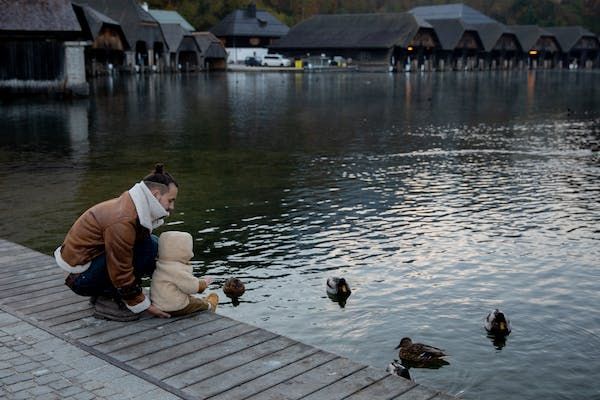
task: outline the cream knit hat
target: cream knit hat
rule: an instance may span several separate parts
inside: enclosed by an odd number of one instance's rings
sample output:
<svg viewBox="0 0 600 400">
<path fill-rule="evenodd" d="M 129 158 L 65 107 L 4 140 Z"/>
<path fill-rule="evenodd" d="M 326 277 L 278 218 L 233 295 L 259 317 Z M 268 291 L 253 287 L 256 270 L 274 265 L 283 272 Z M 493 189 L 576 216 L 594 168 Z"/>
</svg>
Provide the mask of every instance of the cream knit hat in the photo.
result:
<svg viewBox="0 0 600 400">
<path fill-rule="evenodd" d="M 168 231 L 161 234 L 159 238 L 158 253 L 158 258 L 160 262 L 173 261 L 185 263 L 188 263 L 194 255 L 193 252 L 193 239 L 190 233 L 178 231 Z"/>
</svg>

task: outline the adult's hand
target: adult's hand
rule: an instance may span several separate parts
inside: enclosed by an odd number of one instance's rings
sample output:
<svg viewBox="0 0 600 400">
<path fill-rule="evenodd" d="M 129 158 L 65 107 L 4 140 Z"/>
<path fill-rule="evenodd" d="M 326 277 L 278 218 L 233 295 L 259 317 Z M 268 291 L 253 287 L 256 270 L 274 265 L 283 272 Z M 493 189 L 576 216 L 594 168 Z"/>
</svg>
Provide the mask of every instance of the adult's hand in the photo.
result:
<svg viewBox="0 0 600 400">
<path fill-rule="evenodd" d="M 172 316 L 171 315 L 161 310 L 153 304 L 151 304 L 150 307 L 147 308 L 146 311 L 155 316 L 161 318 L 169 318 Z"/>
</svg>

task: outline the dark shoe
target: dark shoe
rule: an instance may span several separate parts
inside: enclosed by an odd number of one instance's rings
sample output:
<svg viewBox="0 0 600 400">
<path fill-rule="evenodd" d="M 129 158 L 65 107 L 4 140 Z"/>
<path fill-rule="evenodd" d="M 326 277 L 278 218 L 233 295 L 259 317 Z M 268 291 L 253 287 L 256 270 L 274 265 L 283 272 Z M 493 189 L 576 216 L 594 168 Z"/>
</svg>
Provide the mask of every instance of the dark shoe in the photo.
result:
<svg viewBox="0 0 600 400">
<path fill-rule="evenodd" d="M 94 317 L 101 319 L 104 319 L 124 322 L 138 320 L 141 314 L 137 314 L 131 311 L 121 302 L 117 302 L 110 298 L 102 296 L 98 296 L 94 305 Z"/>
</svg>

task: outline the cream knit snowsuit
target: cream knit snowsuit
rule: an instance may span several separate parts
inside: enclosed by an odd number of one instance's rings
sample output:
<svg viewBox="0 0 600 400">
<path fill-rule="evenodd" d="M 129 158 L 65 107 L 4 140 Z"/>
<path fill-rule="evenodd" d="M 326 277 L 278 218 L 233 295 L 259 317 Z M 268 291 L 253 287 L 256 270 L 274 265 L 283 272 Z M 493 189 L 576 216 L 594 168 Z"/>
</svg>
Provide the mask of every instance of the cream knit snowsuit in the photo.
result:
<svg viewBox="0 0 600 400">
<path fill-rule="evenodd" d="M 193 238 L 188 232 L 169 231 L 161 234 L 159 239 L 158 258 L 152 278 L 150 295 L 152 303 L 165 312 L 183 310 L 190 302 L 190 295 L 204 291 L 207 286 L 205 280 L 194 277 L 192 267 L 189 262 L 193 256 Z"/>
</svg>

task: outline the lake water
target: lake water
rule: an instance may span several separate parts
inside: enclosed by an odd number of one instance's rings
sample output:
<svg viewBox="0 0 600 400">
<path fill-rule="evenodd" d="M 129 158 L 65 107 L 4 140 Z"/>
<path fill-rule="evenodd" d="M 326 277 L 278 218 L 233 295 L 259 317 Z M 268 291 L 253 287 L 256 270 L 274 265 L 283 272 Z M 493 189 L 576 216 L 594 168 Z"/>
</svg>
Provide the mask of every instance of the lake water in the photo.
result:
<svg viewBox="0 0 600 400">
<path fill-rule="evenodd" d="M 392 75 L 355 73 L 343 74 L 224 73 L 211 75 L 126 77 L 94 81 L 91 99 L 68 102 L 20 100 L 0 103 L 0 236 L 50 254 L 79 214 L 94 203 L 120 194 L 149 171 L 155 161 L 163 161 L 181 185 L 177 208 L 164 229 L 188 231 L 194 235 L 196 273 L 216 276 L 215 291 L 226 277 L 239 276 L 248 288 L 237 307 L 223 296 L 218 312 L 382 369 L 398 355 L 394 348 L 403 336 L 446 349 L 450 364 L 439 369 L 411 369 L 414 381 L 470 399 L 600 399 L 600 155 L 595 147 L 600 141 L 600 73 L 596 72 L 540 71 L 512 72 Z M 483 318 L 496 306 L 507 313 L 514 327 L 504 346 L 495 346 L 483 330 Z M 344 309 L 325 296 L 325 279 L 330 276 L 344 276 L 354 290 Z"/>
</svg>

